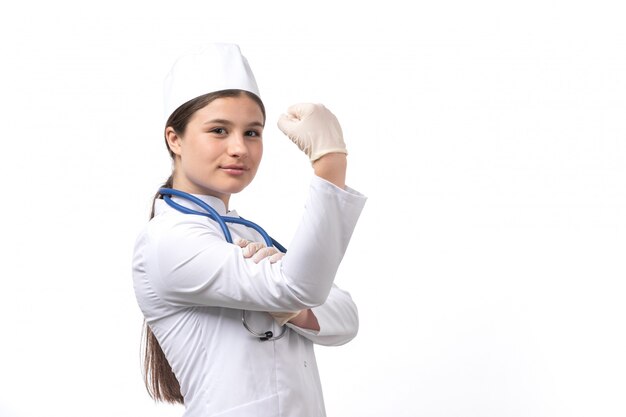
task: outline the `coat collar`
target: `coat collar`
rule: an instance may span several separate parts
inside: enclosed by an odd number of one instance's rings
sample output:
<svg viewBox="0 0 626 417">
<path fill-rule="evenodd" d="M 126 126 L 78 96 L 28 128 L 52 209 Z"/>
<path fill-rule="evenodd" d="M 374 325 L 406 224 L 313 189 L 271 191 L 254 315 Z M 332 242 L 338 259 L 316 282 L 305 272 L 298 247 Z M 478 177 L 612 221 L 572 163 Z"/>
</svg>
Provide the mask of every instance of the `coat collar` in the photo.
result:
<svg viewBox="0 0 626 417">
<path fill-rule="evenodd" d="M 197 194 L 191 194 L 195 197 L 206 203 L 217 211 L 220 216 L 239 217 L 235 210 L 227 211 L 224 202 L 220 199 L 213 196 Z M 190 201 L 181 197 L 173 196 L 171 200 L 185 207 L 202 212 L 205 210 Z M 166 202 L 161 199 L 157 199 L 155 206 L 155 215 L 170 210 L 175 210 L 166 204 Z"/>
</svg>

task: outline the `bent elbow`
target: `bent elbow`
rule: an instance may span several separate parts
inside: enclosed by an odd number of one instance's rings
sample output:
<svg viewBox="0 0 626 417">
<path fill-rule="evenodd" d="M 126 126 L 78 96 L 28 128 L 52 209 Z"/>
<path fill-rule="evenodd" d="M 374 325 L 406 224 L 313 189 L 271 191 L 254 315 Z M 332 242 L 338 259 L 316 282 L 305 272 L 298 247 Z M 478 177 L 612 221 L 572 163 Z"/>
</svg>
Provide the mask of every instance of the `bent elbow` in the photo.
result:
<svg viewBox="0 0 626 417">
<path fill-rule="evenodd" d="M 304 284 L 297 281 L 286 275 L 285 278 L 287 280 L 289 289 L 295 300 L 294 301 L 301 305 L 298 307 L 302 309 L 308 308 L 306 309 L 317 307 L 325 303 L 330 293 L 332 282 L 331 280 L 330 285 L 324 285 L 319 283 L 313 284 Z"/>
<path fill-rule="evenodd" d="M 317 307 L 323 305 L 326 301 L 328 297 L 328 292 L 324 293 L 319 291 L 314 291 L 306 292 L 308 291 L 301 292 L 299 291 L 294 293 L 296 293 L 296 297 L 301 304 L 301 309 L 309 309 Z"/>
</svg>

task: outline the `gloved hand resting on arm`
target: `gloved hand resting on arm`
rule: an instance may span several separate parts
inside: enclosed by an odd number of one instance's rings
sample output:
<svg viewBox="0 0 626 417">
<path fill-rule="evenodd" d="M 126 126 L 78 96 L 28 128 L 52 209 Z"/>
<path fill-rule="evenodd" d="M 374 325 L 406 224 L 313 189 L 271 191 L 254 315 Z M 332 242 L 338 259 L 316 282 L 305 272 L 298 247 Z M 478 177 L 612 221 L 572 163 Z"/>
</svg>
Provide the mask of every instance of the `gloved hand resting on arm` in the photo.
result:
<svg viewBox="0 0 626 417">
<path fill-rule="evenodd" d="M 300 103 L 291 106 L 279 119 L 278 124 L 279 129 L 286 135 L 310 158 L 316 175 L 333 183 L 341 188 L 345 188 L 345 175 L 347 163 L 346 158 L 347 152 L 341 127 L 336 117 L 322 104 Z"/>
<path fill-rule="evenodd" d="M 269 260 L 272 264 L 283 258 L 285 254 L 279 251 L 274 247 L 267 247 L 263 242 L 251 242 L 245 239 L 237 238 L 234 243 L 243 249 L 242 253 L 245 258 L 252 258 L 253 261 L 258 264 L 263 258 L 269 257 Z"/>
</svg>

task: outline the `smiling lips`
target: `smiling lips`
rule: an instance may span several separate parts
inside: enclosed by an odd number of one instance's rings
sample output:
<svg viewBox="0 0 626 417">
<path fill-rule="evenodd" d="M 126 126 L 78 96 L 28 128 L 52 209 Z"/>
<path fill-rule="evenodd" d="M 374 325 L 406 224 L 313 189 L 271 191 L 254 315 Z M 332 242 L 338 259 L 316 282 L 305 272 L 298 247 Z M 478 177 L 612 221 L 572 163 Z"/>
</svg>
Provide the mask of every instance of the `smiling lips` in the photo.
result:
<svg viewBox="0 0 626 417">
<path fill-rule="evenodd" d="M 221 169 L 228 174 L 233 175 L 240 175 L 245 174 L 243 173 L 249 169 L 244 165 L 233 164 L 229 165 L 220 166 Z"/>
</svg>

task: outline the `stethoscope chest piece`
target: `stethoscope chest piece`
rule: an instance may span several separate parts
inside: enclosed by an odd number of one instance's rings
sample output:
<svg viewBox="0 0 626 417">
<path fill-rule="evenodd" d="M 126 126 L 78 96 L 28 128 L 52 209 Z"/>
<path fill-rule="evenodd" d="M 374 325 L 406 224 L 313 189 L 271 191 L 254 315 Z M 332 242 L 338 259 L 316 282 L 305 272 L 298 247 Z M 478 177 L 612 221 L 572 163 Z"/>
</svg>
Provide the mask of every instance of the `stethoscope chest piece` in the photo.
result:
<svg viewBox="0 0 626 417">
<path fill-rule="evenodd" d="M 285 334 L 287 330 L 287 326 L 283 326 L 281 332 L 278 336 L 274 336 L 273 332 L 271 331 L 262 332 L 258 332 L 251 328 L 247 322 L 246 317 L 246 310 L 242 310 L 242 323 L 246 330 L 253 335 L 259 338 L 260 341 L 275 341 L 281 339 Z"/>
</svg>

